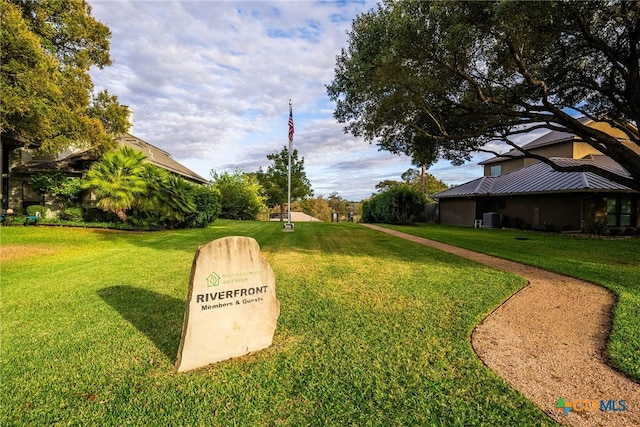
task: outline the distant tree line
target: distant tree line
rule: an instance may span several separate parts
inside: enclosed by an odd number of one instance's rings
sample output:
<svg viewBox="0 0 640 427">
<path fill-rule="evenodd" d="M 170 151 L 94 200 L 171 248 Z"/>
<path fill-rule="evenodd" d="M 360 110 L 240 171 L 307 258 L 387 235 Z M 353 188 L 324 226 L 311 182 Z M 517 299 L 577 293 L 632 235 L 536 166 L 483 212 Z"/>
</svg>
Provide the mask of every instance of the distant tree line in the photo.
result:
<svg viewBox="0 0 640 427">
<path fill-rule="evenodd" d="M 58 172 L 33 174 L 29 181 L 30 186 L 42 197 L 42 205 L 30 207 L 31 211 L 44 211 L 44 200 L 46 195 L 56 200 L 61 207 L 60 219 L 77 221 L 122 223 L 134 228 L 155 229 L 205 227 L 219 218 L 239 220 L 251 220 L 268 219 L 274 211 L 281 219 L 286 208 L 288 175 L 288 153 L 286 147 L 280 152 L 266 156 L 273 162 L 266 169 L 248 174 L 237 169 L 232 172 L 211 172 L 212 181 L 204 185 L 193 184 L 146 161 L 143 153 L 132 148 L 125 146 L 106 152 L 99 161 L 94 162 L 83 178 L 70 177 Z M 360 203 L 344 200 L 335 192 L 326 199 L 322 196 L 313 197 L 313 192 L 304 170 L 304 160 L 294 151 L 292 155 L 292 210 L 304 213 L 324 221 L 330 221 L 333 213 L 343 220 L 351 215 L 360 216 Z M 86 209 L 79 207 L 89 191 L 97 207 Z"/>
</svg>

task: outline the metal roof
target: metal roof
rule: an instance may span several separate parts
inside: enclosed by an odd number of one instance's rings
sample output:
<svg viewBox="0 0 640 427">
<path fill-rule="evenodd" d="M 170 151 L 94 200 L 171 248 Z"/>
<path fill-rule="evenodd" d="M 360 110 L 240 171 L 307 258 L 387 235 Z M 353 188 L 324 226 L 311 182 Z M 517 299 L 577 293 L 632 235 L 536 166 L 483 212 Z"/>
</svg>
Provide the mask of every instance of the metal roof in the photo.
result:
<svg viewBox="0 0 640 427">
<path fill-rule="evenodd" d="M 544 163 L 537 163 L 497 177 L 483 177 L 432 195 L 435 198 L 454 198 L 476 196 L 501 196 L 522 194 L 575 192 L 590 191 L 634 191 L 627 187 L 590 172 L 562 172 L 556 171 L 550 166 Z M 560 165 L 570 165 L 591 164 L 604 168 L 621 176 L 630 176 L 626 170 L 606 156 L 596 155 L 583 159 L 551 158 Z"/>
<path fill-rule="evenodd" d="M 39 160 L 33 160 L 10 169 L 12 173 L 29 174 L 44 172 L 60 172 L 77 175 L 82 175 L 84 171 L 83 164 L 86 161 L 95 161 L 95 154 L 93 154 L 88 150 L 73 153 L 61 159 L 47 161 Z"/>
<path fill-rule="evenodd" d="M 116 138 L 119 144 L 127 145 L 141 152 L 146 155 L 146 161 L 176 174 L 180 175 L 189 180 L 201 183 L 206 183 L 209 181 L 173 159 L 169 153 L 139 138 L 127 133 L 125 133 Z"/>
<path fill-rule="evenodd" d="M 128 133 L 124 133 L 116 137 L 116 141 L 121 145 L 127 145 L 141 152 L 146 156 L 145 161 L 151 163 L 168 171 L 181 176 L 193 182 L 204 184 L 209 181 L 173 159 L 169 153 L 143 140 Z M 81 174 L 84 172 L 82 161 L 95 161 L 98 157 L 95 152 L 90 149 L 85 149 L 80 151 L 72 153 L 64 158 L 49 161 L 37 160 L 33 160 L 24 164 L 12 168 L 12 172 L 27 174 L 55 170 L 66 173 Z"/>
<path fill-rule="evenodd" d="M 492 183 L 497 177 L 491 177 L 485 176 L 438 193 L 437 193 L 431 197 L 458 197 L 478 195 L 487 195 L 491 189 Z"/>
</svg>

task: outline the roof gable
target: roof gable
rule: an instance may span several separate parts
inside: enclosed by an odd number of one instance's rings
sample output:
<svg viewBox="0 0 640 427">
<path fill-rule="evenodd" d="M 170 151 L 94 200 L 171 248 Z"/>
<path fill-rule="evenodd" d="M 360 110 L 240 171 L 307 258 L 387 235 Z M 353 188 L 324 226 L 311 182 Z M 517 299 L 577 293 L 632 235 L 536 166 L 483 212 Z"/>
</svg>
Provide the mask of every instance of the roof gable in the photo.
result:
<svg viewBox="0 0 640 427">
<path fill-rule="evenodd" d="M 575 135 L 568 132 L 552 130 L 533 140 L 522 146 L 523 149 L 530 150 L 547 146 L 549 146 L 565 142 L 576 141 L 581 140 Z M 490 158 L 479 163 L 479 165 L 484 165 L 499 162 L 513 158 L 519 158 L 525 155 L 519 150 L 514 148 L 502 155 Z M 594 123 L 593 120 L 584 117 L 578 119 L 582 124 L 589 125 L 590 123 Z"/>
<path fill-rule="evenodd" d="M 125 133 L 115 138 L 120 145 L 127 145 L 143 153 L 146 157 L 145 161 L 153 164 L 159 167 L 179 175 L 189 180 L 200 183 L 206 183 L 209 181 L 173 159 L 169 153 L 139 138 L 127 133 Z"/>
<path fill-rule="evenodd" d="M 26 174 L 55 171 L 71 174 L 82 175 L 87 169 L 87 164 L 98 160 L 99 156 L 97 151 L 90 149 L 82 149 L 63 154 L 60 158 L 51 160 L 35 159 L 11 168 L 11 172 Z M 192 182 L 203 184 L 208 183 L 209 181 L 173 159 L 169 153 L 143 140 L 128 133 L 116 136 L 116 140 L 119 145 L 126 145 L 141 152 L 146 156 L 145 161 L 153 164 L 161 168 L 178 175 Z M 18 145 L 7 138 L 2 138 L 3 147 Z"/>
<path fill-rule="evenodd" d="M 435 194 L 431 197 L 438 198 L 452 198 L 476 196 L 501 196 L 521 194 L 578 192 L 583 191 L 634 191 L 627 187 L 590 172 L 558 172 L 545 163 L 537 163 L 497 177 L 483 177 Z M 583 159 L 566 159 L 554 158 L 553 160 L 562 165 L 592 164 L 604 168 L 621 176 L 630 176 L 627 171 L 608 157 L 599 155 L 593 155 Z"/>
</svg>

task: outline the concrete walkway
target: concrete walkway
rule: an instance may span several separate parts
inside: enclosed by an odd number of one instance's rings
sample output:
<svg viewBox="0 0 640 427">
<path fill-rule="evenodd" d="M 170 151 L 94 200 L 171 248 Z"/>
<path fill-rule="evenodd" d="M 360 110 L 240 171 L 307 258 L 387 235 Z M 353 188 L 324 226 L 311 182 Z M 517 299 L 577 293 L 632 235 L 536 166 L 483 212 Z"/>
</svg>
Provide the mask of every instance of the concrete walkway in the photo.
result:
<svg viewBox="0 0 640 427">
<path fill-rule="evenodd" d="M 611 292 L 602 287 L 547 271 L 370 224 L 363 224 L 367 227 L 425 245 L 524 277 L 530 283 L 506 301 L 477 326 L 471 337 L 472 346 L 482 361 L 515 389 L 535 403 L 544 412 L 561 424 L 576 426 L 640 426 L 640 386 L 608 365 L 605 351 L 615 297 Z M 623 409 L 619 401 L 624 399 L 625 411 L 600 410 L 601 399 L 608 405 L 610 400 L 615 401 L 615 409 Z M 576 407 L 567 413 L 556 407 L 559 398 L 563 398 L 567 407 L 571 401 Z"/>
</svg>

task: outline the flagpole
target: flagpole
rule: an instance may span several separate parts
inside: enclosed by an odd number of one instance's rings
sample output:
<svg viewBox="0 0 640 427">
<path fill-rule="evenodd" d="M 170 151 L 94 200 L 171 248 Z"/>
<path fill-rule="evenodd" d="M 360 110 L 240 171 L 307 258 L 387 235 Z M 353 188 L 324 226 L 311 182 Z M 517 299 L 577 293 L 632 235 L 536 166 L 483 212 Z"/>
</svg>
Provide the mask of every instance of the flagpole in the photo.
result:
<svg viewBox="0 0 640 427">
<path fill-rule="evenodd" d="M 288 134 L 289 138 L 288 159 L 288 185 L 287 220 L 287 224 L 285 224 L 284 231 L 293 231 L 294 227 L 291 221 L 291 164 L 293 144 L 293 139 L 294 129 L 292 111 L 292 102 L 290 98 L 289 102 L 290 112 L 288 125 L 289 129 L 289 133 Z"/>
<path fill-rule="evenodd" d="M 293 141 L 293 135 L 290 131 L 289 136 L 288 161 L 288 222 L 291 223 L 291 211 L 290 213 L 291 197 L 291 156 Z M 292 120 L 292 102 L 290 98 L 289 102 L 290 110 L 290 127 Z"/>
</svg>

